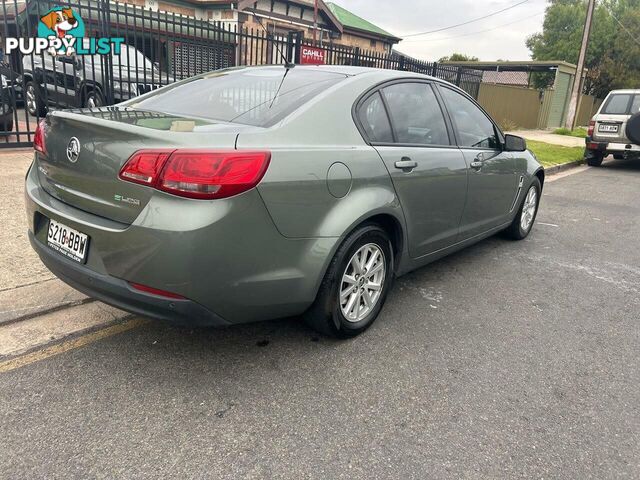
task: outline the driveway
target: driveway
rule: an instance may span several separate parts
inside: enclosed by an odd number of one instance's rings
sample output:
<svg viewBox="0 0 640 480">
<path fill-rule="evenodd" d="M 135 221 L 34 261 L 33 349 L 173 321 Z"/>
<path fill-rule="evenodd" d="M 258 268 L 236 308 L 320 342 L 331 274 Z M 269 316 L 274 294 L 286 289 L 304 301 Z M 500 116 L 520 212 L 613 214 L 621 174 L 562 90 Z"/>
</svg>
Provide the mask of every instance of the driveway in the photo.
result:
<svg viewBox="0 0 640 480">
<path fill-rule="evenodd" d="M 527 241 L 513 242 L 495 237 L 398 280 L 377 323 L 360 338 L 341 342 L 316 336 L 296 318 L 220 330 L 181 329 L 154 322 L 117 334 L 81 338 L 42 355 L 29 357 L 0 374 L 1 478 L 402 478 L 637 478 L 640 462 L 640 251 L 637 247 L 640 236 L 640 163 L 619 161 L 598 169 L 580 168 L 547 182 L 537 224 Z"/>
<path fill-rule="evenodd" d="M 509 132 L 515 135 L 520 136 L 528 140 L 538 141 L 560 146 L 571 147 L 585 147 L 585 139 L 566 135 L 560 135 L 554 134 L 550 131 L 546 130 L 517 130 L 519 131 Z"/>
</svg>

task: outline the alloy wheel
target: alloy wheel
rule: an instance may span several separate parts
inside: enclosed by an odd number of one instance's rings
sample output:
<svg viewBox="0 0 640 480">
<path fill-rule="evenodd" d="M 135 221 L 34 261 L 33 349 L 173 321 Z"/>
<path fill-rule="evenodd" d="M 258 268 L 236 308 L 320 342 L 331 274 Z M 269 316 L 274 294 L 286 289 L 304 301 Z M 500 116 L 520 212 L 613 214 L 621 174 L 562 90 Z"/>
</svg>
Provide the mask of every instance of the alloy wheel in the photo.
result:
<svg viewBox="0 0 640 480">
<path fill-rule="evenodd" d="M 537 196 L 538 196 L 536 187 L 532 186 L 529 190 L 525 199 L 522 211 L 520 223 L 522 231 L 527 232 L 531 228 L 536 211 L 537 205 Z"/>
<path fill-rule="evenodd" d="M 36 117 L 37 113 L 37 103 L 35 89 L 33 85 L 28 85 L 26 91 L 26 98 L 27 108 L 30 114 Z"/>
<path fill-rule="evenodd" d="M 373 243 L 369 243 L 357 250 L 351 258 L 344 272 L 340 283 L 339 300 L 341 311 L 346 320 L 353 323 L 361 321 L 374 309 L 381 297 L 386 274 L 386 262 L 384 253 L 380 247 Z"/>
</svg>

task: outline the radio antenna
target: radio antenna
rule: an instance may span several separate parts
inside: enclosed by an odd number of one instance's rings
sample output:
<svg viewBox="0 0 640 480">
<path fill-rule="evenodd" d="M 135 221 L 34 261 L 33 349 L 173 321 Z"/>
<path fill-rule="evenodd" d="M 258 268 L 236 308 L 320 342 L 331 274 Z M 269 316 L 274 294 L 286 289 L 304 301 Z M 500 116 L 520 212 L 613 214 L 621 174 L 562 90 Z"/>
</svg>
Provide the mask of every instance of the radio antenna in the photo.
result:
<svg viewBox="0 0 640 480">
<path fill-rule="evenodd" d="M 295 67 L 295 63 L 290 62 L 288 58 L 284 54 L 280 48 L 277 41 L 274 41 L 273 44 L 284 63 L 285 68 L 287 71 Z M 270 34 L 266 27 L 262 23 L 261 19 L 257 16 L 254 16 L 255 19 L 265 32 L 268 38 Z"/>
</svg>

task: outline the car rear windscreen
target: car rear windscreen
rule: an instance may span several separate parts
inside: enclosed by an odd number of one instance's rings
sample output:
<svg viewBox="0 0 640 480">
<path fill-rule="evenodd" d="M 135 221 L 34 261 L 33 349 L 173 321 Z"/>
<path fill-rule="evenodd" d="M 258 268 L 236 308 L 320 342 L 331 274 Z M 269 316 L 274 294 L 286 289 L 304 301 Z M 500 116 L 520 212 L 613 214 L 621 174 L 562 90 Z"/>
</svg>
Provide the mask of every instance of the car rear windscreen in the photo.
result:
<svg viewBox="0 0 640 480">
<path fill-rule="evenodd" d="M 605 114 L 620 115 L 626 115 L 638 113 L 640 110 L 640 94 L 621 94 L 612 94 L 608 99 L 601 113 Z"/>
<path fill-rule="evenodd" d="M 312 98 L 346 78 L 346 75 L 314 69 L 294 68 L 288 71 L 283 67 L 267 67 L 213 72 L 176 83 L 160 90 L 148 97 L 139 101 L 134 100 L 128 105 L 134 108 L 208 119 L 265 127 L 272 125 L 297 109 Z"/>
</svg>

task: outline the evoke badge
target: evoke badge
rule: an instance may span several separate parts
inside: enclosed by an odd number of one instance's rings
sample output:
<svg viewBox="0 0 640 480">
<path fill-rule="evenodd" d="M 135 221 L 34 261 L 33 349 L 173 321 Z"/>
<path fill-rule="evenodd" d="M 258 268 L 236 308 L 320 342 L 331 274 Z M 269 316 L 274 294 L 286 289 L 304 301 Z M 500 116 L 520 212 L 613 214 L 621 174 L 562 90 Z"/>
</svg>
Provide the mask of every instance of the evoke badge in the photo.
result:
<svg viewBox="0 0 640 480">
<path fill-rule="evenodd" d="M 80 151 L 80 142 L 76 137 L 72 137 L 69 142 L 66 150 L 66 154 L 68 159 L 71 163 L 76 163 L 78 159 Z"/>
</svg>

